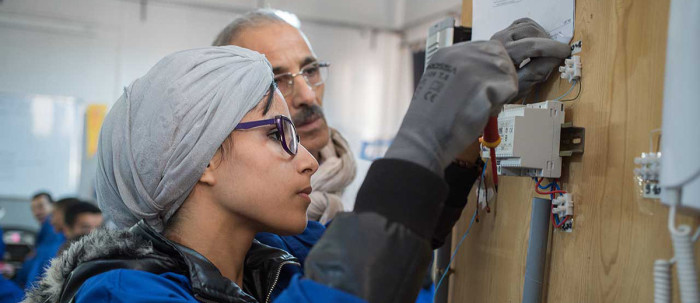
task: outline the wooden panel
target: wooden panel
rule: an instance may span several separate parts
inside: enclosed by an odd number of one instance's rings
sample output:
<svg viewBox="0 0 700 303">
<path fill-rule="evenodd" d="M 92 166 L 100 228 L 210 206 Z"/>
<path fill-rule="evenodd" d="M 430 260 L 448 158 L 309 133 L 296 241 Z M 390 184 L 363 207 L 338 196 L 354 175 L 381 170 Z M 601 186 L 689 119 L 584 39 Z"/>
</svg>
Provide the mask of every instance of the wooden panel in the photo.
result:
<svg viewBox="0 0 700 303">
<path fill-rule="evenodd" d="M 550 239 L 544 302 L 653 302 L 652 266 L 655 259 L 672 257 L 671 243 L 667 228 L 668 210 L 657 202 L 640 198 L 633 178 L 634 158 L 648 149 L 649 131 L 661 126 L 665 52 L 669 7 L 669 1 L 636 0 L 603 1 L 579 0 L 576 4 L 576 26 L 574 40 L 583 40 L 583 87 L 580 98 L 567 105 L 567 121 L 586 128 L 585 155 L 565 160 L 562 181 L 566 189 L 575 195 L 575 225 L 573 233 L 553 231 Z M 521 302 L 525 266 L 531 202 L 534 192 L 534 182 L 526 178 L 502 177 L 498 201 L 490 214 L 480 212 L 481 222 L 475 225 L 456 257 L 450 288 L 451 302 Z M 553 79 L 538 89 L 540 100 L 557 97 L 571 86 L 566 80 Z M 473 196 L 453 234 L 458 238 L 465 231 L 474 210 Z M 463 0 L 463 24 L 471 24 L 471 0 Z M 698 226 L 699 219 L 680 216 L 678 222 Z M 676 283 L 674 301 L 679 302 Z M 696 251 L 696 260 L 700 260 L 700 251 Z"/>
</svg>

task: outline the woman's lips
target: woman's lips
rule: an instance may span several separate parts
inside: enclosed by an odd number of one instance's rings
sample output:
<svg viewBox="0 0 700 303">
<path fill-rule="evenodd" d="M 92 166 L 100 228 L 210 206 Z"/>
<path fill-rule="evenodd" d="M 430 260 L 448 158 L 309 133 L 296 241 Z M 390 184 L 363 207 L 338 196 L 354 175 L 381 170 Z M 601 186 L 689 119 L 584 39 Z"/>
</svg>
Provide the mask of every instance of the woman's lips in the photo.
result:
<svg viewBox="0 0 700 303">
<path fill-rule="evenodd" d="M 312 191 L 312 189 L 310 186 L 305 188 L 299 192 L 298 191 L 298 195 L 305 199 L 306 201 L 310 203 L 311 200 L 309 195 Z"/>
</svg>

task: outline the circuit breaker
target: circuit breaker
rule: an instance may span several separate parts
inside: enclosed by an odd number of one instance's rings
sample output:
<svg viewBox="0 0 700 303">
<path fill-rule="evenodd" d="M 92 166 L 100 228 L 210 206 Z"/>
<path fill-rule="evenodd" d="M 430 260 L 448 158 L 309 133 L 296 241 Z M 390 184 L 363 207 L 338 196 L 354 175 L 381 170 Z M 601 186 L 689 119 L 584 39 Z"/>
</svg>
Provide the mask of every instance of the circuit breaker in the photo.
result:
<svg viewBox="0 0 700 303">
<path fill-rule="evenodd" d="M 505 105 L 498 117 L 498 127 L 502 142 L 495 150 L 498 175 L 536 177 L 559 178 L 561 174 L 562 159 L 560 155 L 560 143 L 562 126 L 564 122 L 565 114 L 564 103 L 557 101 L 544 101 L 544 102 L 522 105 Z M 490 158 L 489 150 L 482 146 L 482 158 Z"/>
</svg>

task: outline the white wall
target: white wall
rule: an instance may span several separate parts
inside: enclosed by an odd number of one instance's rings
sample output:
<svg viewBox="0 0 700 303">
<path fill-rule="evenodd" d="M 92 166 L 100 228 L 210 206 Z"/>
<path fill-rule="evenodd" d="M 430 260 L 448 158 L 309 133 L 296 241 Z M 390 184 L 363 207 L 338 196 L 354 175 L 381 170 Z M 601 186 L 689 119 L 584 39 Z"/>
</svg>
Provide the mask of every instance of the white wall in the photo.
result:
<svg viewBox="0 0 700 303">
<path fill-rule="evenodd" d="M 186 6 L 179 3 L 184 1 L 149 1 L 144 12 L 138 1 L 98 0 L 3 0 L 0 5 L 0 91 L 28 94 L 58 95 L 76 97 L 90 103 L 113 103 L 119 96 L 123 87 L 144 73 L 162 57 L 174 51 L 210 45 L 217 33 L 236 16 L 236 12 L 254 7 L 258 1 L 223 1 L 219 0 L 191 1 Z M 302 26 L 319 57 L 332 63 L 324 104 L 329 124 L 338 129 L 347 137 L 355 153 L 359 154 L 361 141 L 392 138 L 409 103 L 412 90 L 412 70 L 409 51 L 402 43 L 402 36 L 392 30 L 372 30 L 372 28 L 389 29 L 405 21 L 405 16 L 397 16 L 397 10 L 401 12 L 406 1 L 315 1 L 264 1 L 268 5 L 298 13 L 302 21 Z M 352 208 L 356 190 L 371 162 L 358 159 L 358 178 L 349 189 L 344 201 L 348 209 Z M 192 3 L 202 4 L 193 8 Z M 338 22 L 336 27 L 329 22 Z"/>
</svg>

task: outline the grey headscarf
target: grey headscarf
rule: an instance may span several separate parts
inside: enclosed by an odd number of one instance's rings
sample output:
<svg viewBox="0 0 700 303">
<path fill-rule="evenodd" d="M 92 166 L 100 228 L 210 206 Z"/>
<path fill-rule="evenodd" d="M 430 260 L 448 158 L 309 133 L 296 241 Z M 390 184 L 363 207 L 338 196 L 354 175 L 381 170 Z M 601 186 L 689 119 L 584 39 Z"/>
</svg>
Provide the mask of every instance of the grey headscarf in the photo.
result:
<svg viewBox="0 0 700 303">
<path fill-rule="evenodd" d="M 256 106 L 268 90 L 273 80 L 272 68 L 264 56 L 251 50 L 233 46 L 194 49 L 177 52 L 162 59 L 145 75 L 129 86 L 107 115 L 101 130 L 98 148 L 98 168 L 96 186 L 98 204 L 104 213 L 108 226 L 112 228 L 127 228 L 143 218 L 158 231 L 162 231 L 168 220 L 183 203 L 219 147 L 230 134 L 246 113 Z"/>
</svg>

